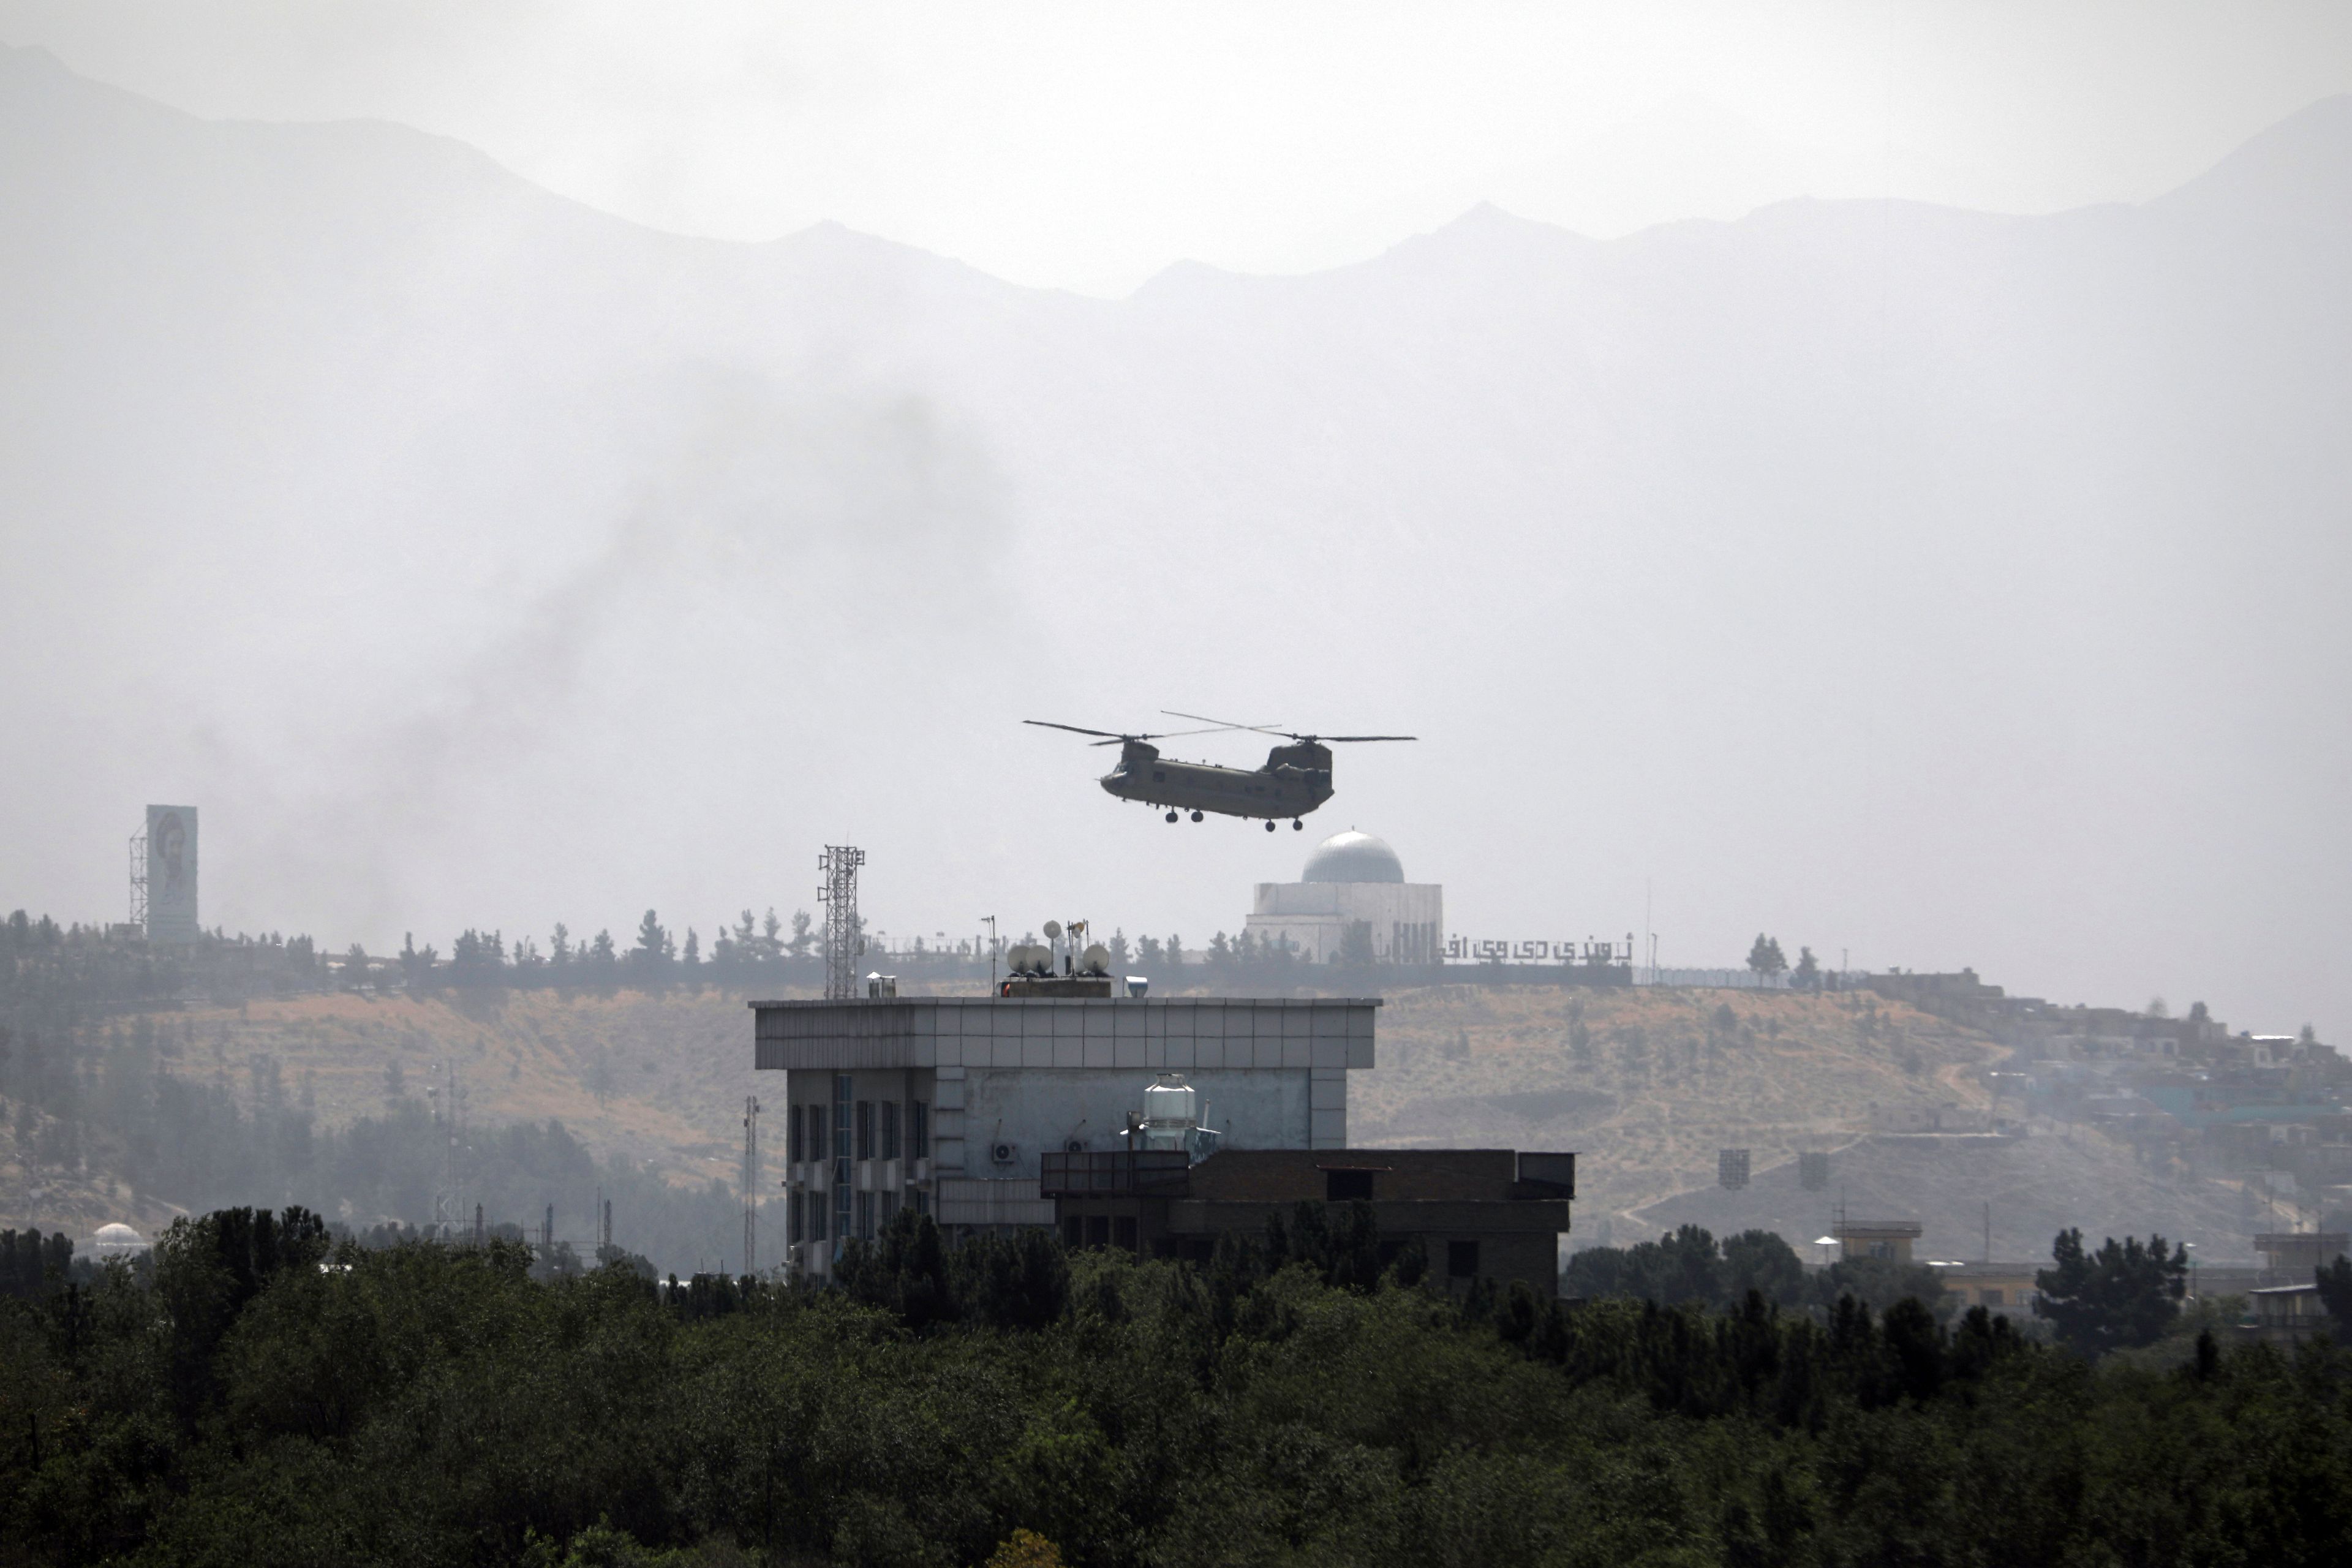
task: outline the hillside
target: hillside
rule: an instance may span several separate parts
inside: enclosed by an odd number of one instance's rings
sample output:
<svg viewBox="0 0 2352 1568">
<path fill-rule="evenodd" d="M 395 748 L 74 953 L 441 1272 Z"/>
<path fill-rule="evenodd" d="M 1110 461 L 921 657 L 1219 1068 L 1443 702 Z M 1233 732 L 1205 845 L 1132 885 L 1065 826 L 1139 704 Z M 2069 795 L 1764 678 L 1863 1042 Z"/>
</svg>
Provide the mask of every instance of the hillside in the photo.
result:
<svg viewBox="0 0 2352 1568">
<path fill-rule="evenodd" d="M 1580 1150 L 1580 1222 L 1595 1239 L 1602 1224 L 1622 1225 L 1632 1210 L 1715 1177 L 1719 1148 L 1749 1147 L 1756 1168 L 1848 1142 L 1895 1106 L 1986 1105 L 1974 1073 L 2007 1053 L 1984 1038 L 1879 997 L 1665 988 L 1582 992 L 1447 985 L 1392 996 L 1381 1017 L 1383 1068 L 1369 1076 L 1350 1104 L 1354 1138 L 1370 1142 L 1483 1142 Z"/>
<path fill-rule="evenodd" d="M 1985 1038 L 1876 996 L 1663 989 L 1595 991 L 1454 984 L 1394 993 L 1381 1011 L 1380 1068 L 1351 1079 L 1351 1142 L 1360 1145 L 1486 1145 L 1579 1151 L 1578 1242 L 1627 1239 L 1690 1218 L 1719 1229 L 1761 1224 L 1801 1243 L 1821 1233 L 1835 1194 L 1798 1192 L 1790 1162 L 1804 1150 L 1832 1150 L 1853 1200 L 1932 1216 L 1935 1244 L 1958 1256 L 1974 1234 L 1979 1202 L 1998 1203 L 2002 1240 L 2041 1251 L 2060 1222 L 2194 1238 L 2215 1259 L 2248 1255 L 2236 1194 L 2207 1184 L 2169 1183 L 2137 1168 L 2128 1150 L 2088 1133 L 2023 1140 L 1873 1137 L 1881 1115 L 1905 1106 L 1984 1106 L 1975 1073 L 2006 1053 Z M 558 1121 L 600 1161 L 616 1158 L 681 1193 L 738 1180 L 742 1096 L 775 1090 L 750 1068 L 751 1022 L 740 994 L 678 990 L 665 994 L 447 993 L 427 999 L 326 994 L 192 1011 L 163 1021 L 173 1072 L 227 1087 L 245 1104 L 277 1096 L 310 1106 L 320 1129 L 388 1116 L 436 1082 L 436 1063 L 455 1063 L 477 1142 L 509 1123 Z M 167 1219 L 173 1194 L 134 1195 L 100 1163 L 86 1175 L 30 1174 L 12 1133 L 0 1134 L 0 1216 L 84 1232 L 112 1217 L 152 1226 Z M 1749 1148 L 1757 1181 L 1744 1194 L 1713 1189 L 1717 1149 Z M 585 1222 L 584 1194 L 560 1192 L 565 1234 Z M 724 1243 L 723 1214 L 696 1221 L 713 1252 Z M 342 1214 L 359 1223 L 420 1213 Z M 622 1215 L 622 1230 L 635 1237 L 645 1216 Z M 399 1135 L 429 1142 L 428 1123 Z"/>
</svg>

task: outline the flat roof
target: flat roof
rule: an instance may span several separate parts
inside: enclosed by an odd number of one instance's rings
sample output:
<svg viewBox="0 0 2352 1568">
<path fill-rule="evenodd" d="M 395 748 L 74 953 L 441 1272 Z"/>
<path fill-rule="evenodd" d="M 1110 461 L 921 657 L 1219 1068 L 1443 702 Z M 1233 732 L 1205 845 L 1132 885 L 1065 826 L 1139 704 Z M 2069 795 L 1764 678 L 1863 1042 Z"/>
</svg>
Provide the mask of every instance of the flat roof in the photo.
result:
<svg viewBox="0 0 2352 1568">
<path fill-rule="evenodd" d="M 1373 1068 L 1378 998 L 1078 997 L 963 996 L 752 1001 L 755 1068 L 761 1069 L 1086 1068 L 1166 1070 L 1360 1069 Z"/>
<path fill-rule="evenodd" d="M 1268 998 L 1213 996 L 1162 997 L 1105 997 L 1001 996 L 986 994 L 956 996 L 901 996 L 876 998 L 751 1000 L 745 1005 L 755 1010 L 846 1007 L 961 1006 L 1068 1005 L 1148 1007 L 1303 1008 L 1381 1006 L 1385 1001 L 1379 997 Z"/>
</svg>

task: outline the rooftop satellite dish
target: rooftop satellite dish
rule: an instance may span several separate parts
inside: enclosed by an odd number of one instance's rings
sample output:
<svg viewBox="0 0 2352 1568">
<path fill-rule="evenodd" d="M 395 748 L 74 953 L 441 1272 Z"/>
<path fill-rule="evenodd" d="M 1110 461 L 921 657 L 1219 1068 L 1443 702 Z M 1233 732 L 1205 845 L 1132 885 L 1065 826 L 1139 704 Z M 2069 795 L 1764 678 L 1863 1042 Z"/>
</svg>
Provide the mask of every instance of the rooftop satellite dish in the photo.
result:
<svg viewBox="0 0 2352 1568">
<path fill-rule="evenodd" d="M 1062 933 L 1062 927 L 1057 921 L 1048 920 L 1044 923 L 1043 930 L 1045 935 L 1050 941 L 1058 939 Z"/>
<path fill-rule="evenodd" d="M 1110 955 L 1107 947 L 1099 943 L 1089 946 L 1083 954 L 1083 963 L 1087 973 L 1099 975 L 1107 973 Z"/>
</svg>

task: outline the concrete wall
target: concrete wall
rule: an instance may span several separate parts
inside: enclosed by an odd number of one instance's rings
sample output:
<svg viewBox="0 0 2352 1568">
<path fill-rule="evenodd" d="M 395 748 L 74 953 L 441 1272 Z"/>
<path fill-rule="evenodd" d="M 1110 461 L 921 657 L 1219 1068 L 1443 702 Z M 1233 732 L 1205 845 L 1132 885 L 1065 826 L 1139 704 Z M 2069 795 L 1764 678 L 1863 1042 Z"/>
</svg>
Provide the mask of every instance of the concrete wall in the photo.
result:
<svg viewBox="0 0 2352 1568">
<path fill-rule="evenodd" d="M 1274 1201 L 1321 1200 L 1325 1195 L 1327 1167 L 1372 1171 L 1374 1200 L 1501 1202 L 1509 1199 L 1516 1178 L 1517 1154 L 1511 1150 L 1444 1150 L 1350 1149 L 1343 1148 L 1238 1152 L 1244 1157 L 1226 1159 L 1223 1151 L 1196 1164 L 1188 1175 L 1188 1195 L 1208 1201 Z"/>
<path fill-rule="evenodd" d="M 755 1002 L 755 1067 L 765 1069 L 917 1068 L 1114 1068 L 1131 1071 L 1308 1068 L 1341 1070 L 1373 1067 L 1376 1000 L 1347 998 L 1001 999 L 983 996 L 844 1002 Z"/>
<path fill-rule="evenodd" d="M 970 1175 L 1038 1175 L 1040 1152 L 1061 1150 L 1073 1139 L 1093 1151 L 1124 1148 L 1120 1133 L 1129 1114 L 1140 1114 L 1143 1090 L 1151 1080 L 1150 1073 L 1069 1069 L 972 1069 L 965 1076 L 963 1168 Z M 1309 1149 L 1317 1088 L 1321 1087 L 1323 1104 L 1344 1114 L 1345 1081 L 1318 1087 L 1304 1068 L 1192 1071 L 1183 1076 L 1205 1104 L 1204 1121 L 1224 1134 L 1226 1146 L 1238 1149 Z M 992 1159 L 991 1145 L 1000 1141 L 1014 1143 L 1018 1158 L 1009 1165 Z"/>
</svg>

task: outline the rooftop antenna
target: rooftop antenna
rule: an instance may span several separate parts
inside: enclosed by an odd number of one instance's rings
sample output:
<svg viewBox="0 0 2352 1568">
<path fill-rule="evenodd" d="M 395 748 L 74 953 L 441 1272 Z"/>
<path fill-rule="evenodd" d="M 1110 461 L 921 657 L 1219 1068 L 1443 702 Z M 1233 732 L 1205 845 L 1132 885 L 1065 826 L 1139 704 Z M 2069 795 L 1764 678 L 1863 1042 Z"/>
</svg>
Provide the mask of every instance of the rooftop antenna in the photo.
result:
<svg viewBox="0 0 2352 1568">
<path fill-rule="evenodd" d="M 861 847 L 828 845 L 820 855 L 819 868 L 825 878 L 817 893 L 825 913 L 824 947 L 826 964 L 826 1001 L 849 1000 L 856 994 L 856 964 L 859 942 L 856 888 L 857 872 L 866 858 Z"/>
<path fill-rule="evenodd" d="M 989 929 L 988 948 L 990 965 L 990 994 L 993 995 L 997 984 L 997 917 L 992 915 L 981 918 Z"/>
<path fill-rule="evenodd" d="M 1648 967 L 1648 983 L 1654 986 L 1657 983 L 1654 911 L 1654 879 L 1645 879 L 1644 935 Z"/>
<path fill-rule="evenodd" d="M 741 1176 L 743 1206 L 743 1261 L 745 1274 L 756 1274 L 757 1200 L 760 1177 L 758 1131 L 759 1103 L 755 1097 L 747 1097 L 744 1119 L 745 1139 Z"/>
</svg>

